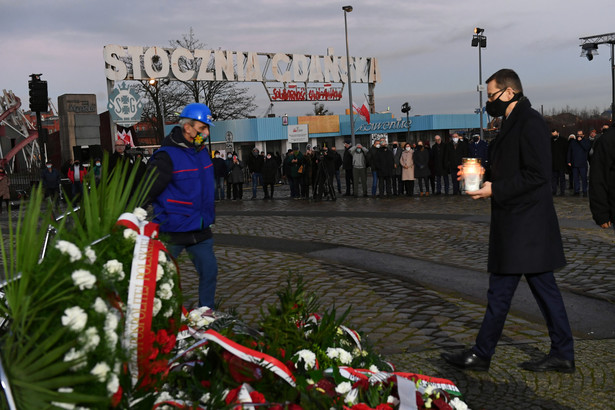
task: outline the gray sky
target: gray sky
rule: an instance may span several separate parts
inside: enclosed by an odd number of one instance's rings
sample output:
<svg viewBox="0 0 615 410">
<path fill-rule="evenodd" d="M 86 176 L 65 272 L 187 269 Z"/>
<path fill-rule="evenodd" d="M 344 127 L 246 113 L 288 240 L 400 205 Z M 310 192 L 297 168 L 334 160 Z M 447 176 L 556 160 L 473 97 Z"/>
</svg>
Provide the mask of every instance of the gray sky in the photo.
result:
<svg viewBox="0 0 615 410">
<path fill-rule="evenodd" d="M 430 0 L 350 1 L 324 0 L 296 1 L 289 0 L 133 1 L 53 0 L 0 0 L 0 89 L 11 90 L 24 101 L 27 110 L 29 73 L 42 73 L 49 86 L 49 93 L 55 104 L 59 95 L 67 93 L 93 93 L 97 95 L 99 113 L 106 110 L 107 91 L 104 70 L 103 47 L 108 44 L 169 47 L 169 40 L 181 38 L 192 27 L 196 37 L 210 48 L 236 51 L 277 52 L 324 55 L 328 47 L 333 47 L 336 55 L 345 55 L 343 4 L 352 4 L 354 11 L 348 14 L 349 47 L 351 56 L 378 57 L 382 80 L 375 88 L 376 111 L 390 109 L 397 117 L 401 116 L 400 107 L 405 100 L 413 107 L 411 115 L 470 113 L 478 106 L 478 49 L 470 46 L 475 25 L 485 29 L 487 48 L 482 50 L 483 81 L 498 68 L 513 68 L 520 75 L 526 94 L 538 110 L 543 105 L 545 113 L 567 107 L 605 110 L 611 102 L 610 46 L 602 45 L 592 62 L 580 57 L 579 37 L 615 32 L 615 2 L 611 0 L 586 0 L 580 3 L 557 0 L 477 1 Z M 275 114 L 303 115 L 313 110 L 310 102 L 274 103 Z M 250 86 L 258 105 L 255 115 L 264 115 L 269 103 L 264 86 Z M 348 102 L 346 88 L 342 102 L 325 102 L 327 108 L 337 114 L 343 114 Z M 352 88 L 355 102 L 361 104 L 368 85 L 356 84 Z"/>
</svg>

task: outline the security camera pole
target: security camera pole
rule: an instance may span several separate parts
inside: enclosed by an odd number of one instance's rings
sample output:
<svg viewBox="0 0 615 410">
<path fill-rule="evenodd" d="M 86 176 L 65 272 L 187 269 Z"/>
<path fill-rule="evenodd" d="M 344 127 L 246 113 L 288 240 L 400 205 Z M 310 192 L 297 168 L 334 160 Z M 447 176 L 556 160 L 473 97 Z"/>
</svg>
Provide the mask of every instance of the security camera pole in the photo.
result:
<svg viewBox="0 0 615 410">
<path fill-rule="evenodd" d="M 594 56 L 598 54 L 598 44 L 610 44 L 611 48 L 611 63 L 612 85 L 612 96 L 611 109 L 612 123 L 615 123 L 615 49 L 615 33 L 604 34 L 579 38 L 582 42 L 579 46 L 582 48 L 581 57 L 585 57 L 590 61 L 592 61 Z"/>
</svg>

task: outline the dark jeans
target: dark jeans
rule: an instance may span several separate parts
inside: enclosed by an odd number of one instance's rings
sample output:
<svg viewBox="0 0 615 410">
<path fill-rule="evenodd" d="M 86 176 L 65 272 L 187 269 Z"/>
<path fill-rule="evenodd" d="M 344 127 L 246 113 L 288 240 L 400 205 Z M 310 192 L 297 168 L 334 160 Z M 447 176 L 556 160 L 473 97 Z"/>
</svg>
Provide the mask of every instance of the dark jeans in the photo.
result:
<svg viewBox="0 0 615 410">
<path fill-rule="evenodd" d="M 429 178 L 428 176 L 426 177 L 420 177 L 418 178 L 419 184 L 419 189 L 420 193 L 423 193 L 423 185 L 425 185 L 425 192 L 429 193 Z"/>
<path fill-rule="evenodd" d="M 185 247 L 199 275 L 199 285 L 198 289 L 199 297 L 199 305 L 214 308 L 214 301 L 217 282 L 218 267 L 213 248 L 213 239 L 210 238 L 194 245 L 187 246 L 171 244 L 167 247 L 169 251 L 175 259 Z"/>
<path fill-rule="evenodd" d="M 233 183 L 233 199 L 236 200 L 238 199 L 241 200 L 243 195 L 243 183 Z"/>
<path fill-rule="evenodd" d="M 446 175 L 437 175 L 435 176 L 436 184 L 436 193 L 441 193 L 442 191 L 442 186 L 441 181 L 443 178 L 444 184 L 444 191 L 447 195 L 448 194 L 449 188 L 449 179 L 448 174 L 444 174 Z"/>
<path fill-rule="evenodd" d="M 354 192 L 353 185 L 354 181 L 353 176 L 353 170 L 352 168 L 350 169 L 346 169 L 344 170 L 345 174 L 346 192 L 345 193 L 346 195 L 350 195 Z"/>
<path fill-rule="evenodd" d="M 582 191 L 585 195 L 588 189 L 587 168 L 585 167 L 573 167 L 574 192 L 579 193 L 582 184 Z"/>
<path fill-rule="evenodd" d="M 401 175 L 394 175 L 392 178 L 392 183 L 393 195 L 402 195 L 404 190 L 403 185 L 401 178 Z"/>
<path fill-rule="evenodd" d="M 379 190 L 379 195 L 383 197 L 386 187 L 386 192 L 387 196 L 391 196 L 392 195 L 391 184 L 391 177 L 389 176 L 379 176 L 378 178 Z"/>
<path fill-rule="evenodd" d="M 406 180 L 404 181 L 403 181 L 406 194 L 406 196 L 412 196 L 414 192 L 414 187 L 415 181 L 413 180 Z"/>
<path fill-rule="evenodd" d="M 552 173 L 552 194 L 554 195 L 557 193 L 558 185 L 560 190 L 560 195 L 564 195 L 566 187 L 566 174 L 564 170 L 553 170 Z"/>
</svg>

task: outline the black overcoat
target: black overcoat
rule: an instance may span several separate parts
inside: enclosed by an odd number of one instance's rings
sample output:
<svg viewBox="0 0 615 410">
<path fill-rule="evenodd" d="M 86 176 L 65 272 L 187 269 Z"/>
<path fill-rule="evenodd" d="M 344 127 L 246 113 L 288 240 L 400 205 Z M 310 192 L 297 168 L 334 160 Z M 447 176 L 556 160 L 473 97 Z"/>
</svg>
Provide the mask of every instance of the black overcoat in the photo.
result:
<svg viewBox="0 0 615 410">
<path fill-rule="evenodd" d="M 540 114 L 532 108 L 528 98 L 522 98 L 517 104 L 502 125 L 500 133 L 494 141 L 490 150 L 492 175 L 491 220 L 488 265 L 488 272 L 500 274 L 519 274 L 547 272 L 561 267 L 566 264 L 558 221 L 553 203 L 551 189 L 551 157 L 550 136 L 545 122 Z"/>
</svg>

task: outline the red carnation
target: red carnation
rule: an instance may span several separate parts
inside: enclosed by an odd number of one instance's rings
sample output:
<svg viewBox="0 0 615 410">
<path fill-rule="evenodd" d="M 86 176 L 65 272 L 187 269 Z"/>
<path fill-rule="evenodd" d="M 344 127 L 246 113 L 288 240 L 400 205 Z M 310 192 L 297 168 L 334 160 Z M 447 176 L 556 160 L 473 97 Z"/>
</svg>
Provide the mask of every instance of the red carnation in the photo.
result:
<svg viewBox="0 0 615 410">
<path fill-rule="evenodd" d="M 259 392 L 258 391 L 254 391 L 250 393 L 250 396 L 253 403 L 266 403 L 265 396 Z"/>
</svg>

